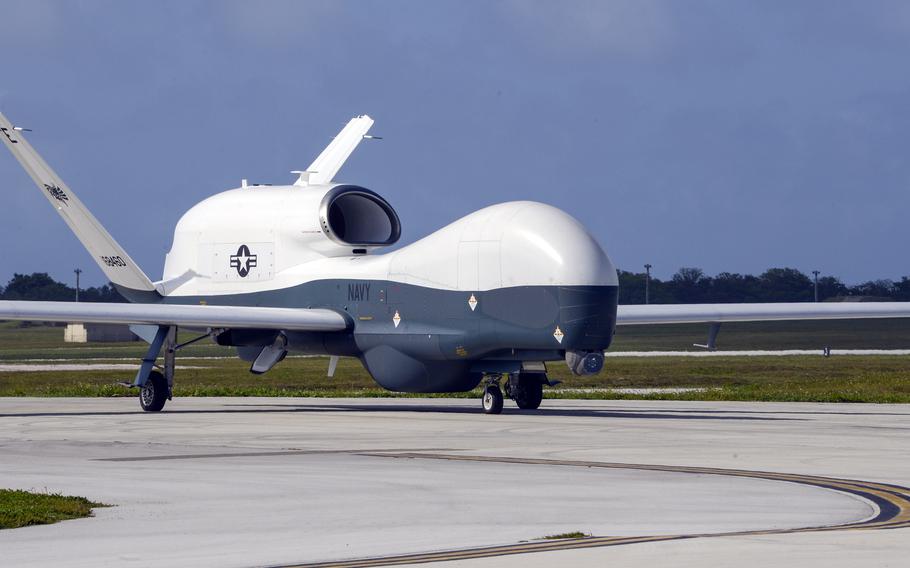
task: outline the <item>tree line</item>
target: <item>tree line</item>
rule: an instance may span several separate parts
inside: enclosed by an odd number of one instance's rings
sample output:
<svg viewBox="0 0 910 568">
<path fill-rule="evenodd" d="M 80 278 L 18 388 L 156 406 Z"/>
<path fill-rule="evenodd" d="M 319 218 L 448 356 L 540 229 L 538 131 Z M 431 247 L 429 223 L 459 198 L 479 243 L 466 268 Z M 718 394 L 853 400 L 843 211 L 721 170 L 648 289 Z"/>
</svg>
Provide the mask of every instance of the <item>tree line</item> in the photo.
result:
<svg viewBox="0 0 910 568">
<path fill-rule="evenodd" d="M 679 303 L 794 302 L 809 302 L 814 300 L 814 280 L 794 268 L 770 268 L 758 276 L 724 272 L 711 277 L 698 268 L 682 268 L 667 281 L 651 277 L 649 287 L 650 303 L 670 304 Z M 879 300 L 910 301 L 910 276 L 896 282 L 888 279 L 867 281 L 850 287 L 834 276 L 821 276 L 818 281 L 819 301 L 858 300 Z M 27 274 L 15 274 L 5 286 L 0 286 L 0 299 L 8 300 L 75 301 L 76 288 L 55 280 L 46 273 Z M 645 304 L 645 288 L 646 274 L 619 270 L 619 303 L 624 304 Z M 79 300 L 87 302 L 126 302 L 111 284 L 80 289 Z"/>
<path fill-rule="evenodd" d="M 0 286 L 0 299 L 5 300 L 65 301 L 76 301 L 76 289 L 55 280 L 46 273 L 35 273 L 27 275 L 16 273 L 5 286 Z M 99 287 L 90 287 L 79 290 L 79 301 L 86 302 L 127 302 L 112 285 L 103 285 Z"/>
<path fill-rule="evenodd" d="M 783 302 L 814 302 L 814 279 L 794 268 L 770 268 L 758 276 L 725 272 L 712 276 L 706 275 L 700 268 L 682 268 L 666 281 L 651 276 L 649 286 L 649 303 L 672 304 L 700 303 Z M 885 279 L 867 281 L 853 286 L 846 285 L 835 276 L 820 276 L 818 280 L 818 301 L 864 300 L 869 301 L 910 301 L 910 277 L 904 277 L 898 282 Z M 619 304 L 645 304 L 646 274 L 619 270 Z"/>
</svg>

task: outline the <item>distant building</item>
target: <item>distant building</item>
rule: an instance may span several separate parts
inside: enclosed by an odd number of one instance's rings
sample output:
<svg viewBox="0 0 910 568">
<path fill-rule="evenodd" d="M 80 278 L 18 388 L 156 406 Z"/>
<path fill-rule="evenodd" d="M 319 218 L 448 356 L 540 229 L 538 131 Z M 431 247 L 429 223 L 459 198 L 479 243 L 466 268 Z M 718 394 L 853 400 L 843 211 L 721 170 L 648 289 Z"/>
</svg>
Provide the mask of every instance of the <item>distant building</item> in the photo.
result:
<svg viewBox="0 0 910 568">
<path fill-rule="evenodd" d="M 129 326 L 120 324 L 77 324 L 73 323 L 66 326 L 64 333 L 64 341 L 70 343 L 105 342 L 124 342 L 139 341 L 139 338 L 129 330 Z"/>
<path fill-rule="evenodd" d="M 84 324 L 69 324 L 65 326 L 64 335 L 64 341 L 68 343 L 87 343 L 87 333 Z"/>
</svg>

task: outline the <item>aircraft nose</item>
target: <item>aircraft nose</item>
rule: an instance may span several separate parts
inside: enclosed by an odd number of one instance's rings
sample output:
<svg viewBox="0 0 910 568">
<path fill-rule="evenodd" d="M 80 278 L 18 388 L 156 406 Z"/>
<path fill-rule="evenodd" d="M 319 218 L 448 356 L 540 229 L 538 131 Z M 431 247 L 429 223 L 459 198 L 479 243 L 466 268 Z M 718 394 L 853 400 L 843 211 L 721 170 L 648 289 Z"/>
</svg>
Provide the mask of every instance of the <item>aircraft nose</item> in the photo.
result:
<svg viewBox="0 0 910 568">
<path fill-rule="evenodd" d="M 562 210 L 541 203 L 527 202 L 508 222 L 504 228 L 501 240 L 501 264 L 503 285 L 617 286 L 618 282 L 615 268 L 607 254 L 597 241 L 580 222 Z"/>
</svg>

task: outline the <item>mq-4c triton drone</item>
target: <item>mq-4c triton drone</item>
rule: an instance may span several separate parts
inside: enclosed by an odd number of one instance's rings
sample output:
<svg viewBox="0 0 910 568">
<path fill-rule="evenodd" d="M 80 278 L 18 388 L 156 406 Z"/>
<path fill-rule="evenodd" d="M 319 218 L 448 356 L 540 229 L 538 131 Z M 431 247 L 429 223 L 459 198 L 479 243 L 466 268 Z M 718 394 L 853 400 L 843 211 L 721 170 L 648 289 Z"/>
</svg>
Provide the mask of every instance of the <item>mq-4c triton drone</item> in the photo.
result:
<svg viewBox="0 0 910 568">
<path fill-rule="evenodd" d="M 617 272 L 604 250 L 579 221 L 553 206 L 531 201 L 508 202 L 483 208 L 409 245 L 387 253 L 375 252 L 399 241 L 399 216 L 384 198 L 365 187 L 333 181 L 335 175 L 374 123 L 369 116 L 354 117 L 291 186 L 247 185 L 215 195 L 192 207 L 178 222 L 161 281 L 152 282 L 25 139 L 22 131 L 0 114 L 0 137 L 129 304 L 0 301 L 0 319 L 127 324 L 150 345 L 134 380 L 143 410 L 160 411 L 171 397 L 177 350 L 207 336 L 221 345 L 233 346 L 256 374 L 267 373 L 290 352 L 330 355 L 329 374 L 333 373 L 339 357 L 357 357 L 377 383 L 393 392 L 434 393 L 469 391 L 483 384 L 483 411 L 498 414 L 504 405 L 500 384 L 521 409 L 538 409 L 547 384 L 546 362 L 564 360 L 575 376 L 599 373 L 617 324 L 711 322 L 714 336 L 721 321 L 910 316 L 906 304 L 758 304 L 659 306 L 617 306 Z M 204 332 L 189 343 L 176 343 L 177 326 Z M 156 362 L 163 349 L 163 366 L 156 370 Z"/>
</svg>

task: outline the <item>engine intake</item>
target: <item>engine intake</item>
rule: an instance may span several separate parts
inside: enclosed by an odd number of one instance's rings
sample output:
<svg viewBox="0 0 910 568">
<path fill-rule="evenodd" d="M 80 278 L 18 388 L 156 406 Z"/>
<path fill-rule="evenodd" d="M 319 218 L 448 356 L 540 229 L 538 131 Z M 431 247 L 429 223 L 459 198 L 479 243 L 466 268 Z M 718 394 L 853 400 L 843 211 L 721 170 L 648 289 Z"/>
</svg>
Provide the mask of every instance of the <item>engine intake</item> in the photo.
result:
<svg viewBox="0 0 910 568">
<path fill-rule="evenodd" d="M 389 203 L 375 192 L 359 186 L 343 185 L 334 187 L 323 197 L 320 207 L 320 225 L 326 236 L 338 244 L 350 246 L 385 246 L 393 244 L 399 240 L 401 230 L 399 218 Z"/>
</svg>

